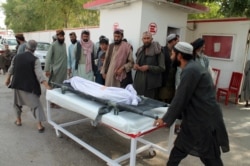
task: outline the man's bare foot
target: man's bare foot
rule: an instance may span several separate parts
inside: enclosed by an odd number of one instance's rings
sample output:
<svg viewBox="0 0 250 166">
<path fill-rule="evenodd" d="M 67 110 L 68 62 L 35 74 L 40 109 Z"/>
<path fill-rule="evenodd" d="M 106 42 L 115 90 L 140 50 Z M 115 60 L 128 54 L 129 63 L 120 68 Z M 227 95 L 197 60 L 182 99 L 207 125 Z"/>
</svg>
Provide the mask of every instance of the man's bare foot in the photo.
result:
<svg viewBox="0 0 250 166">
<path fill-rule="evenodd" d="M 21 126 L 22 126 L 21 118 L 19 116 L 14 123 L 16 124 L 14 125 Z"/>
<path fill-rule="evenodd" d="M 45 129 L 45 128 L 42 124 L 41 122 L 38 122 L 37 126 L 38 130 L 39 133 L 43 133 Z"/>
</svg>

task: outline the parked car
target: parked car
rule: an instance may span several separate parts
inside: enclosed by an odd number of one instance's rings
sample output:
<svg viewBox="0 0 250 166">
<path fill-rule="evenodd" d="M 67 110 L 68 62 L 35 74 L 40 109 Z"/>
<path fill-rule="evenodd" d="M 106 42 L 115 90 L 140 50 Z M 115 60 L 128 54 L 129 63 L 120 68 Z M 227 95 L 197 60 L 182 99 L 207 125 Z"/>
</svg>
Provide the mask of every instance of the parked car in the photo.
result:
<svg viewBox="0 0 250 166">
<path fill-rule="evenodd" d="M 17 42 L 15 37 L 11 36 L 9 36 L 5 37 L 7 36 L 3 36 L 0 41 L 1 46 L 2 45 L 7 45 L 5 44 L 9 45 L 9 49 L 13 52 L 17 51 L 16 50 L 16 47 L 18 43 Z"/>
<path fill-rule="evenodd" d="M 0 44 L 0 55 L 4 53 L 5 49 L 4 45 Z"/>
<path fill-rule="evenodd" d="M 46 56 L 51 44 L 47 42 L 37 42 L 37 47 L 34 53 L 35 56 L 38 57 L 41 63 L 42 69 L 44 69 L 45 64 Z"/>
</svg>

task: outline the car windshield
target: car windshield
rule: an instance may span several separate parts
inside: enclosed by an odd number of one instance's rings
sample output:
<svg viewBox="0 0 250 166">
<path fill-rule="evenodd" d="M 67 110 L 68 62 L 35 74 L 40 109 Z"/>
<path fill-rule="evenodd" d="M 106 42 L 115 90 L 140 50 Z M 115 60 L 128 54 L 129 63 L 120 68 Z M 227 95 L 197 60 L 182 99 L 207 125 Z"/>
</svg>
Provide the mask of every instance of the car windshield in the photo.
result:
<svg viewBox="0 0 250 166">
<path fill-rule="evenodd" d="M 8 45 L 14 46 L 12 45 L 17 45 L 17 43 L 16 39 L 7 39 Z"/>
<path fill-rule="evenodd" d="M 50 43 L 37 43 L 37 47 L 36 50 L 43 51 L 48 51 L 49 47 L 50 47 Z"/>
<path fill-rule="evenodd" d="M 0 50 L 4 50 L 4 46 L 2 45 L 0 45 Z"/>
</svg>

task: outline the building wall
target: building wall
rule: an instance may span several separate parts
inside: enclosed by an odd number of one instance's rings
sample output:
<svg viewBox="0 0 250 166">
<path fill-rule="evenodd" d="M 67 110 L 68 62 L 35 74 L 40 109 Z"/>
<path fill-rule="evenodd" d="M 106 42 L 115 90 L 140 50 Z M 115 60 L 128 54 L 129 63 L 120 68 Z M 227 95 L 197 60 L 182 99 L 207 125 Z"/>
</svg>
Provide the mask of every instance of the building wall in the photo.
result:
<svg viewBox="0 0 250 166">
<path fill-rule="evenodd" d="M 173 8 L 168 7 L 170 6 L 164 5 L 159 5 L 155 3 L 153 5 L 149 2 L 145 2 L 143 5 L 141 28 L 140 31 L 142 32 L 148 30 L 148 28 L 149 24 L 153 22 L 157 24 L 157 32 L 154 36 L 154 40 L 158 41 L 161 45 L 165 45 L 166 43 L 166 38 L 168 33 L 167 31 L 168 27 L 174 27 L 180 29 L 180 36 L 181 40 L 185 40 L 185 30 L 187 19 L 187 13 L 184 12 L 180 10 Z M 142 44 L 141 41 L 140 44 Z"/>
<path fill-rule="evenodd" d="M 250 20 L 236 20 L 232 21 L 228 20 L 217 20 L 203 21 L 205 22 L 200 21 L 188 22 L 187 26 L 186 39 L 187 42 L 191 42 L 197 38 L 201 37 L 206 34 L 217 35 L 221 36 L 226 35 L 233 36 L 233 43 L 231 53 L 231 59 L 222 59 L 209 57 L 210 63 L 212 67 L 220 69 L 221 73 L 219 79 L 218 87 L 227 87 L 229 84 L 232 72 L 234 71 L 239 72 L 243 72 L 246 59 L 250 59 L 249 49 L 246 51 L 247 36 L 250 28 Z"/>
<path fill-rule="evenodd" d="M 86 29 L 90 31 L 90 36 L 91 40 L 95 43 L 97 40 L 98 42 L 99 34 L 99 27 L 85 27 L 83 28 L 65 29 L 64 28 L 65 36 L 65 42 L 67 47 L 71 44 L 69 36 L 69 33 L 74 32 L 76 33 L 78 41 L 79 40 L 80 40 L 81 31 Z M 46 31 L 39 31 L 24 33 L 24 36 L 26 40 L 30 40 L 33 39 L 37 41 L 43 42 L 47 42 L 51 43 L 52 41 L 52 36 L 56 34 L 56 30 L 48 30 Z"/>
<path fill-rule="evenodd" d="M 114 26 L 115 24 L 119 25 L 115 28 L 120 28 L 124 30 L 124 36 L 128 41 L 128 42 L 132 44 L 134 48 L 138 48 L 138 35 L 140 32 L 141 23 L 142 3 L 143 2 L 139 1 L 128 5 L 121 8 L 111 9 L 104 9 L 100 10 L 100 32 L 106 36 L 112 41 L 113 41 L 113 31 L 115 27 Z"/>
</svg>

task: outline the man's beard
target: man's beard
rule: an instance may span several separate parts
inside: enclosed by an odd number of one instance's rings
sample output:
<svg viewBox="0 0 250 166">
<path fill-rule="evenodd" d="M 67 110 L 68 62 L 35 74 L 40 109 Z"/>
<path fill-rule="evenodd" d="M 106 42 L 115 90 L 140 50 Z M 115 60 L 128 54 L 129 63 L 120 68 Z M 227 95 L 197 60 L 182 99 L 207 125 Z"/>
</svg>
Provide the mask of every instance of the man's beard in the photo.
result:
<svg viewBox="0 0 250 166">
<path fill-rule="evenodd" d="M 60 44 L 63 44 L 64 43 L 64 39 L 57 39 Z"/>
<path fill-rule="evenodd" d="M 74 39 L 70 41 L 72 42 L 70 43 L 74 44 L 78 41 L 75 39 Z"/>
<path fill-rule="evenodd" d="M 88 39 L 83 39 L 84 42 L 88 42 Z"/>
<path fill-rule="evenodd" d="M 176 56 L 175 58 L 172 62 L 172 64 L 174 68 L 179 67 L 181 63 L 180 62 L 177 58 Z"/>
<path fill-rule="evenodd" d="M 122 41 L 123 40 L 115 40 L 114 43 L 115 45 L 119 45 Z"/>
<path fill-rule="evenodd" d="M 145 48 L 149 48 L 151 44 L 152 43 L 146 43 L 142 46 Z"/>
</svg>

